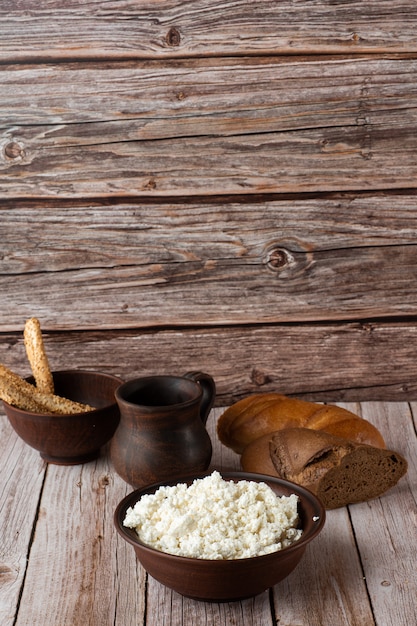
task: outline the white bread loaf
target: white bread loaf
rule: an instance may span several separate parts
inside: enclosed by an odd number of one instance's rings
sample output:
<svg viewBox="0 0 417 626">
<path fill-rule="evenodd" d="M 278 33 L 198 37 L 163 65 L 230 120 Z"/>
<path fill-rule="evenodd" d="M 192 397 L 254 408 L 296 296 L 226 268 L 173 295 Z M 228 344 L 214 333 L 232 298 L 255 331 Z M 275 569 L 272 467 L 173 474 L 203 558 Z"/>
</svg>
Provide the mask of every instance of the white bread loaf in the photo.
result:
<svg viewBox="0 0 417 626">
<path fill-rule="evenodd" d="M 324 405 L 288 397 L 277 393 L 251 395 L 230 406 L 220 417 L 217 426 L 217 433 L 220 440 L 223 444 L 240 454 L 253 441 L 269 433 L 289 428 L 306 428 L 323 431 L 359 443 L 364 443 L 381 448 L 385 447 L 384 439 L 376 427 L 366 420 L 345 409 L 332 405 Z"/>
</svg>

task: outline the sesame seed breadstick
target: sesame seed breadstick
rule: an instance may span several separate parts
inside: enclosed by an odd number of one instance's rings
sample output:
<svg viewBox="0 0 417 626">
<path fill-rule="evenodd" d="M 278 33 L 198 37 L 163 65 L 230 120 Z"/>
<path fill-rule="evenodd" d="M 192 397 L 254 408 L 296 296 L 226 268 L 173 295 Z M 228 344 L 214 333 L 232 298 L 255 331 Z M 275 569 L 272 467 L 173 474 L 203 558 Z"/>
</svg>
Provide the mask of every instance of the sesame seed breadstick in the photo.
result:
<svg viewBox="0 0 417 626">
<path fill-rule="evenodd" d="M 31 390 L 34 392 L 36 391 L 36 388 L 4 365 L 0 364 L 0 378 L 3 379 L 15 387 L 26 389 L 26 391 Z"/>
<path fill-rule="evenodd" d="M 43 412 L 47 412 L 59 414 L 73 414 L 96 410 L 91 406 L 86 404 L 75 402 L 57 395 L 42 393 L 44 392 L 36 391 L 36 401 L 39 401 L 43 408 Z"/>
<path fill-rule="evenodd" d="M 41 392 L 54 394 L 54 387 L 53 378 L 50 369 L 47 356 L 44 347 L 42 335 L 39 320 L 33 317 L 26 321 L 24 329 L 24 343 L 27 355 L 37 387 Z"/>
<path fill-rule="evenodd" d="M 85 412 L 95 409 L 88 405 L 69 400 L 59 396 L 42 392 L 38 389 L 4 366 L 0 364 L 0 398 L 10 404 L 22 409 L 40 413 L 65 414 L 71 414 Z"/>
<path fill-rule="evenodd" d="M 42 412 L 42 407 L 35 399 L 22 391 L 19 385 L 13 379 L 1 374 L 0 377 L 0 398 L 9 404 L 17 407 L 21 409 L 33 412 Z"/>
</svg>

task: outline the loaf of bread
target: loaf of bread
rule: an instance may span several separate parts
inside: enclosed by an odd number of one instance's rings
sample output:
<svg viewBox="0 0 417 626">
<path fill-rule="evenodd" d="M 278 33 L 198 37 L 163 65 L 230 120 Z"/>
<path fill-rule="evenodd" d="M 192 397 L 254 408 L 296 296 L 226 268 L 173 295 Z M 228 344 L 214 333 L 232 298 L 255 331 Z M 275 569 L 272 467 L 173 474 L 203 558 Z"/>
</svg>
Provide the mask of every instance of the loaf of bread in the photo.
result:
<svg viewBox="0 0 417 626">
<path fill-rule="evenodd" d="M 359 443 L 364 443 L 381 448 L 385 447 L 384 439 L 376 427 L 366 420 L 343 408 L 332 405 L 324 405 L 288 397 L 277 393 L 251 395 L 233 404 L 220 416 L 217 426 L 217 433 L 221 442 L 239 454 L 252 442 L 269 433 L 290 428 L 306 428 L 325 432 Z"/>
<path fill-rule="evenodd" d="M 269 436 L 269 456 L 278 476 L 304 486 L 317 495 L 327 509 L 332 509 L 350 504 L 369 500 L 378 497 L 395 485 L 407 470 L 407 461 L 399 453 L 365 444 L 359 444 L 324 432 L 303 428 L 294 428 L 281 430 Z"/>
</svg>

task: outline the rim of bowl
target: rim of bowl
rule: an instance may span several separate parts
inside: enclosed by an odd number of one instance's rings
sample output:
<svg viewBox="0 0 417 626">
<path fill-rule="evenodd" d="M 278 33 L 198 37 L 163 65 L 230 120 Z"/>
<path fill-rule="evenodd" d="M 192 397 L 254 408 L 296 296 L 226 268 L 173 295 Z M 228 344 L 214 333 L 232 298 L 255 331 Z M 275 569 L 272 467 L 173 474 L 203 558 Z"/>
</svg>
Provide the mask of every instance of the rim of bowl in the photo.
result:
<svg viewBox="0 0 417 626">
<path fill-rule="evenodd" d="M 151 554 L 164 555 L 178 560 L 195 561 L 210 563 L 234 563 L 257 559 L 267 559 L 283 553 L 287 554 L 300 548 L 304 547 L 318 535 L 324 526 L 326 518 L 326 510 L 319 498 L 308 489 L 302 486 L 287 480 L 263 474 L 245 472 L 241 471 L 223 471 L 216 468 L 211 471 L 180 477 L 167 481 L 161 481 L 135 490 L 123 498 L 116 507 L 113 518 L 116 529 L 121 536 L 134 547 L 138 547 Z M 218 471 L 224 480 L 233 480 L 237 481 L 244 480 L 259 482 L 272 483 L 278 487 L 281 486 L 295 494 L 310 501 L 314 507 L 317 519 L 313 519 L 314 525 L 308 532 L 303 532 L 300 538 L 290 546 L 262 555 L 258 555 L 236 559 L 205 559 L 173 554 L 159 550 L 141 541 L 135 530 L 123 526 L 122 522 L 128 508 L 134 505 L 142 495 L 155 492 L 160 486 L 173 486 L 180 483 L 186 483 L 191 484 L 194 480 L 210 476 L 214 471 Z M 277 493 L 276 496 L 286 495 Z"/>
</svg>

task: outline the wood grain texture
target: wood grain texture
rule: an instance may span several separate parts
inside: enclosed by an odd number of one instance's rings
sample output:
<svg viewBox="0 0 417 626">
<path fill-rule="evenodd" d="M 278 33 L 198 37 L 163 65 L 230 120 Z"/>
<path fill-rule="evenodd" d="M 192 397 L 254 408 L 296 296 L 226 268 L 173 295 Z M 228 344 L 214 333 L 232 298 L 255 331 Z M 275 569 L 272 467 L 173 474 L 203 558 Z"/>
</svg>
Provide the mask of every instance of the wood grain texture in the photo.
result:
<svg viewBox="0 0 417 626">
<path fill-rule="evenodd" d="M 46 465 L 35 451 L 28 447 L 16 435 L 5 418 L 3 408 L 1 404 L 0 413 L 0 555 L 0 623 L 6 625 L 12 624 L 19 601 L 25 578 L 28 558 L 32 541 L 32 531 L 38 515 L 38 508 L 43 486 L 46 469 Z"/>
<path fill-rule="evenodd" d="M 243 602 L 219 604 L 192 601 L 168 590 L 148 576 L 137 562 L 132 548 L 116 535 L 112 520 L 114 508 L 130 488 L 115 474 L 105 448 L 100 459 L 79 467 L 44 466 L 36 453 L 20 443 L 4 417 L 0 414 L 0 458 L 3 462 L 1 474 L 4 488 L 0 490 L 0 526 L 7 531 L 1 538 L 2 577 L 13 562 L 21 563 L 20 579 L 21 595 L 11 594 L 9 584 L 0 584 L 0 612 L 4 626 L 45 626 L 45 606 L 50 624 L 72 624 L 76 626 L 125 626 L 170 624 L 224 626 L 271 626 L 277 623 L 289 624 L 377 626 L 407 626 L 412 623 L 416 612 L 417 583 L 413 553 L 410 549 L 410 537 L 414 534 L 416 517 L 416 426 L 415 403 L 340 403 L 346 408 L 363 415 L 378 427 L 392 446 L 410 460 L 409 472 L 394 488 L 376 500 L 328 512 L 325 527 L 317 539 L 309 545 L 302 562 L 288 578 L 270 591 Z M 212 468 L 228 470 L 239 468 L 239 456 L 219 443 L 216 434 L 216 425 L 223 408 L 212 410 L 208 423 L 208 429 L 213 442 Z M 34 516 L 20 505 L 29 501 L 40 502 Z M 19 462 L 9 463 L 18 448 L 20 452 Z"/>
<path fill-rule="evenodd" d="M 37 316 L 48 335 L 58 368 L 82 364 L 95 369 L 115 369 L 125 377 L 159 369 L 206 369 L 218 379 L 220 404 L 258 390 L 284 389 L 287 393 L 336 399 L 414 398 L 417 387 L 415 358 L 417 251 L 416 245 L 417 117 L 417 7 L 409 0 L 394 2 L 327 0 L 272 3 L 246 0 L 181 2 L 48 0 L 38 7 L 24 0 L 0 3 L 0 334 L 0 360 L 24 370 L 27 362 L 13 351 L 27 317 Z"/>
<path fill-rule="evenodd" d="M 354 530 L 350 525 L 348 508 L 334 510 L 328 514 L 326 524 L 315 544 L 306 556 L 304 566 L 297 568 L 293 574 L 274 590 L 275 613 L 278 624 L 309 624 L 309 626 L 331 626 L 329 615 L 341 626 L 374 626 L 374 621 L 366 590 L 366 583 L 362 573 L 361 564 L 356 551 Z M 327 576 L 326 585 L 317 567 L 317 563 L 326 562 Z M 341 567 L 341 555 L 343 555 L 343 564 Z M 318 575 L 310 576 L 315 571 Z M 349 587 L 349 595 L 345 594 Z"/>
<path fill-rule="evenodd" d="M 52 308 L 56 324 L 63 328 L 72 328 L 75 303 L 79 329 L 103 328 L 180 326 L 194 325 L 246 324 L 337 319 L 370 318 L 377 316 L 400 316 L 415 311 L 417 294 L 407 289 L 416 279 L 416 250 L 414 246 L 397 249 L 351 250 L 338 255 L 332 252 L 327 255 L 285 252 L 290 258 L 291 267 L 289 271 L 280 273 L 269 272 L 261 258 L 252 264 L 223 262 L 207 264 L 197 261 L 184 264 L 126 267 L 111 269 L 82 269 L 66 273 L 63 283 L 60 274 L 47 273 L 22 275 L 12 281 L 7 277 L 0 277 L 0 289 L 8 295 L 10 305 L 3 311 L 9 315 L 9 322 L 36 314 L 49 322 Z"/>
<path fill-rule="evenodd" d="M 48 619 L 51 624 L 69 624 L 94 626 L 98 624 L 137 624 L 143 621 L 144 597 L 140 590 L 144 588 L 145 573 L 134 560 L 128 558 L 127 546 L 120 542 L 114 531 L 112 514 L 118 502 L 131 490 L 121 479 L 117 479 L 107 463 L 97 468 L 93 465 L 73 467 L 49 466 L 45 486 L 45 496 L 42 501 L 37 524 L 37 535 L 31 553 L 26 582 L 21 601 L 18 624 L 43 624 L 45 619 L 45 600 L 39 592 L 39 572 L 42 572 L 44 589 L 55 590 L 48 598 Z M 125 602 L 125 622 L 113 620 L 117 612 L 117 601 L 119 597 Z"/>
<path fill-rule="evenodd" d="M 133 331 L 112 331 L 45 333 L 45 344 L 51 368 L 55 370 L 73 368 L 98 370 L 117 375 L 126 380 L 139 376 L 158 374 L 183 374 L 188 371 L 201 370 L 211 374 L 215 380 L 217 388 L 217 406 L 235 401 L 251 393 L 274 391 L 314 400 L 416 399 L 417 395 L 415 367 L 415 347 L 417 339 L 417 323 L 369 322 L 363 323 L 348 323 L 265 325 L 192 329 Z M 0 361 L 24 377 L 30 373 L 22 338 L 13 334 L 3 334 L 1 344 Z"/>
<path fill-rule="evenodd" d="M 197 203 L 89 205 L 9 205 L 0 209 L 0 233 L 2 244 L 0 287 L 4 296 L 0 326 L 3 331 L 22 329 L 26 318 L 37 314 L 44 330 L 150 328 L 242 324 L 327 321 L 413 315 L 417 308 L 416 292 L 408 287 L 417 279 L 417 268 L 415 196 L 376 195 L 367 197 L 341 196 L 330 199 Z"/>
<path fill-rule="evenodd" d="M 6 0 L 0 6 L 0 59 L 4 61 L 17 58 L 22 60 L 60 58 L 129 58 L 202 56 L 211 55 L 335 52 L 342 53 L 373 51 L 415 52 L 417 48 L 416 25 L 417 20 L 416 5 L 412 0 L 397 2 L 371 0 L 367 2 L 319 0 L 313 3 L 303 0 L 296 3 L 287 0 L 279 1 L 279 11 L 276 4 L 267 0 L 231 0 L 226 3 L 215 0 L 182 1 L 178 0 L 105 2 L 98 0 L 86 3 L 79 0 L 50 0 L 35 8 L 25 0 Z"/>
<path fill-rule="evenodd" d="M 173 200 L 87 201 L 3 201 L 0 206 L 1 273 L 13 276 L 27 274 L 56 273 L 80 270 L 103 270 L 115 268 L 132 267 L 132 272 L 148 267 L 187 265 L 193 263 L 216 265 L 220 263 L 258 265 L 267 264 L 276 277 L 290 272 L 290 263 L 270 257 L 272 251 L 282 248 L 295 255 L 322 254 L 348 254 L 350 249 L 364 255 L 391 247 L 394 252 L 413 247 L 417 239 L 417 192 L 402 193 L 377 193 L 318 195 L 314 196 L 228 197 L 182 200 Z M 5 329 L 5 320 L 0 318 L 1 327 Z"/>
<path fill-rule="evenodd" d="M 154 64 L 101 65 L 7 66 L 0 71 L 5 88 L 0 95 L 1 130 L 0 193 L 3 197 L 58 197 L 179 196 L 233 194 L 306 192 L 405 188 L 414 186 L 417 179 L 415 93 L 417 61 L 410 59 L 353 58 L 349 59 L 238 59 L 177 60 Z"/>
</svg>

